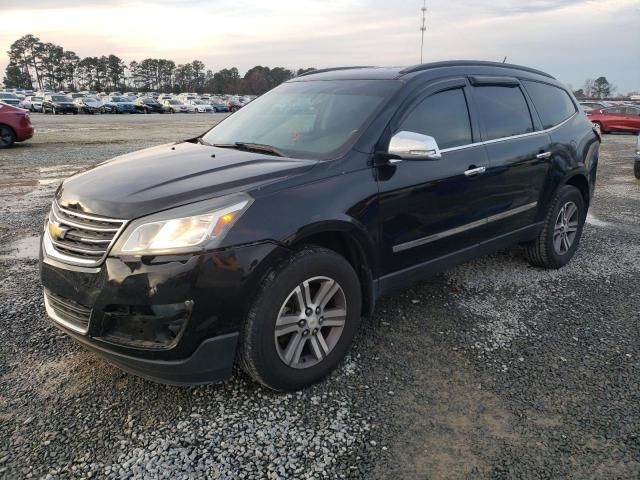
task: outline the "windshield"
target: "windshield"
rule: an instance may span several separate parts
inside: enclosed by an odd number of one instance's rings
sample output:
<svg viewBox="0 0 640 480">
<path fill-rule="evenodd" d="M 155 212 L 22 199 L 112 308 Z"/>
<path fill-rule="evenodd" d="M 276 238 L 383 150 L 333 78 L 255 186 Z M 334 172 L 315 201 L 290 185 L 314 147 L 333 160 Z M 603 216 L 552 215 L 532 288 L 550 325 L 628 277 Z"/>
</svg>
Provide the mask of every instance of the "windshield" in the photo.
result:
<svg viewBox="0 0 640 480">
<path fill-rule="evenodd" d="M 17 97 L 15 94 L 11 93 L 0 93 L 0 98 L 12 99 L 16 99 Z"/>
<path fill-rule="evenodd" d="M 129 102 L 129 100 L 128 98 L 113 96 L 112 98 L 111 96 L 111 101 L 117 103 L 125 102 Z"/>
<path fill-rule="evenodd" d="M 172 105 L 182 105 L 182 102 L 175 100 L 168 100 L 168 103 Z"/>
<path fill-rule="evenodd" d="M 321 159 L 330 159 L 356 139 L 385 100 L 389 98 L 401 85 L 396 81 L 374 80 L 334 80 L 330 81 L 309 81 L 285 83 L 250 103 L 210 130 L 202 139 L 209 144 L 233 144 L 237 142 L 269 145 L 293 157 Z"/>
<path fill-rule="evenodd" d="M 70 98 L 66 96 L 52 96 L 52 101 L 57 102 L 71 102 L 71 98 Z"/>
</svg>

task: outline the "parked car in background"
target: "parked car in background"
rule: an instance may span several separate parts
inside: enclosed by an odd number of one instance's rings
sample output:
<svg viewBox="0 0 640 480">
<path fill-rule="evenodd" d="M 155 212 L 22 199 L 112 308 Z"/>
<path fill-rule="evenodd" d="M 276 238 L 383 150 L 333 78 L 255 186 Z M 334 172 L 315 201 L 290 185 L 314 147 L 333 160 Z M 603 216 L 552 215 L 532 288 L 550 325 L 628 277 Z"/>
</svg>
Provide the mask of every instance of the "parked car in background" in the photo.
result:
<svg viewBox="0 0 640 480">
<path fill-rule="evenodd" d="M 214 111 L 213 107 L 208 103 L 203 100 L 195 99 L 185 101 L 185 104 L 192 107 L 196 113 L 209 113 Z"/>
<path fill-rule="evenodd" d="M 75 105 L 69 96 L 58 94 L 53 94 L 51 95 L 46 95 L 43 100 L 42 105 L 43 114 L 50 113 L 55 115 L 68 113 L 77 114 L 77 110 Z"/>
<path fill-rule="evenodd" d="M 147 114 L 152 113 L 164 113 L 164 109 L 162 104 L 158 102 L 155 98 L 151 97 L 140 97 L 135 102 L 135 107 L 138 112 Z"/>
<path fill-rule="evenodd" d="M 244 106 L 239 100 L 238 98 L 232 98 L 228 100 L 226 105 L 229 112 L 234 112 L 240 109 Z"/>
<path fill-rule="evenodd" d="M 31 123 L 30 116 L 26 110 L 18 108 L 12 105 L 7 104 L 0 101 L 0 148 L 8 148 L 16 142 L 21 142 L 27 140 L 33 136 L 34 129 Z"/>
<path fill-rule="evenodd" d="M 74 104 L 76 105 L 76 109 L 78 113 L 94 114 L 103 112 L 103 103 L 95 97 L 91 96 L 85 96 L 74 99 Z"/>
<path fill-rule="evenodd" d="M 213 108 L 215 112 L 228 112 L 229 110 L 227 104 L 222 98 L 218 97 L 211 97 L 209 101 Z"/>
<path fill-rule="evenodd" d="M 165 99 L 160 102 L 163 106 L 164 111 L 168 113 L 189 113 L 193 111 L 193 107 L 188 106 L 179 100 L 171 98 L 172 99 Z"/>
<path fill-rule="evenodd" d="M 136 113 L 137 111 L 133 102 L 128 97 L 120 96 L 108 96 L 103 99 L 103 110 L 107 113 L 119 114 L 126 113 Z"/>
<path fill-rule="evenodd" d="M 25 98 L 22 102 L 22 107 L 32 112 L 42 112 L 42 105 L 43 97 L 34 95 Z"/>
<path fill-rule="evenodd" d="M 153 380 L 182 385 L 222 381 L 231 374 L 235 360 L 260 384 L 282 392 L 304 388 L 328 375 L 346 354 L 363 318 L 371 316 L 379 296 L 413 284 L 455 264 L 520 244 L 530 264 L 552 270 L 568 265 L 578 248 L 584 223 L 594 191 L 600 141 L 569 90 L 550 75 L 530 68 L 500 63 L 467 61 L 424 64 L 406 68 L 327 69 L 302 75 L 277 87 L 198 138 L 130 153 L 65 180 L 56 193 L 42 238 L 40 271 L 46 312 L 59 329 L 123 369 Z"/>
<path fill-rule="evenodd" d="M 598 110 L 593 110 L 586 113 L 587 118 L 593 123 L 599 127 L 602 133 L 619 132 L 625 132 L 640 133 L 640 107 L 621 105 L 620 106 L 610 107 Z"/>
<path fill-rule="evenodd" d="M 14 93 L 13 92 L 3 91 L 4 92 L 0 92 L 0 101 L 13 106 L 18 107 L 21 101 L 19 97 Z"/>
<path fill-rule="evenodd" d="M 609 106 L 609 105 L 602 102 L 592 102 L 582 101 L 584 102 L 579 102 L 581 106 L 584 110 L 585 112 L 593 110 L 605 108 Z"/>
</svg>

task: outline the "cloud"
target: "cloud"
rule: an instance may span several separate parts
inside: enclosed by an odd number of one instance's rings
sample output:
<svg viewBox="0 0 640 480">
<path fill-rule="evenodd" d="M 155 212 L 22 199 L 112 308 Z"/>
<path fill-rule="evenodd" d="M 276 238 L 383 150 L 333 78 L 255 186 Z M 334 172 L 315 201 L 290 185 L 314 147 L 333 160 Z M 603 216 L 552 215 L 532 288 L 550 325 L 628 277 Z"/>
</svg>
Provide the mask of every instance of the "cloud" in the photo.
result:
<svg viewBox="0 0 640 480">
<path fill-rule="evenodd" d="M 152 3 L 141 0 L 22 0 L 3 10 L 3 28 L 0 32 L 0 69 L 8 62 L 4 52 L 14 40 L 26 33 L 33 33 L 43 40 L 57 43 L 85 57 L 113 53 L 129 61 L 149 57 L 174 59 L 178 63 L 199 58 L 212 70 L 234 65 L 243 71 L 257 64 L 294 68 L 358 64 L 401 65 L 418 63 L 420 56 L 420 0 L 275 0 L 267 2 L 243 0 L 164 0 Z M 615 32 L 617 45 L 636 45 L 639 17 L 636 0 L 585 1 L 575 0 L 523 0 L 463 1 L 432 0 L 427 2 L 427 31 L 425 37 L 425 60 L 470 58 L 500 60 L 507 55 L 510 62 L 532 66 L 548 71 L 564 82 L 579 87 L 586 77 L 606 76 L 623 91 L 640 88 L 640 58 L 624 48 L 612 49 L 599 40 L 594 32 Z"/>
</svg>

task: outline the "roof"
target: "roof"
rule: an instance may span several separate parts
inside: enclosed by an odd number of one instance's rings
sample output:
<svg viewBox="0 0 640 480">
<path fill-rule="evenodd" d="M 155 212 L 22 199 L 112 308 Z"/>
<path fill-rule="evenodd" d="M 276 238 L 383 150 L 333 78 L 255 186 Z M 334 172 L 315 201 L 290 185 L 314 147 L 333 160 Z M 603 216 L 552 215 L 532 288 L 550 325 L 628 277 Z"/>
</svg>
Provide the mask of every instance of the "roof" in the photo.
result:
<svg viewBox="0 0 640 480">
<path fill-rule="evenodd" d="M 397 79 L 414 75 L 419 73 L 438 69 L 447 68 L 481 67 L 486 68 L 491 67 L 503 70 L 516 70 L 543 76 L 554 79 L 554 77 L 542 71 L 523 66 L 511 64 L 495 62 L 470 60 L 456 60 L 454 61 L 447 61 L 427 63 L 406 67 L 385 67 L 363 66 L 344 67 L 328 68 L 307 72 L 295 78 L 293 81 L 300 79 L 299 81 L 310 80 L 356 79 Z"/>
</svg>

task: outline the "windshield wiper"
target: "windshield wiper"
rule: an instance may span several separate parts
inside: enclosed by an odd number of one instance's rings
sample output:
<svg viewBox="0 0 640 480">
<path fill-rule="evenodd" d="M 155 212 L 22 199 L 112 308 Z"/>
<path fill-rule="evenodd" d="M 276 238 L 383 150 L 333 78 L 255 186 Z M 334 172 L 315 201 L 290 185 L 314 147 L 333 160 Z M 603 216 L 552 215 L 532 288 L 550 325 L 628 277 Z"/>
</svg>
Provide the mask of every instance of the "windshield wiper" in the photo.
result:
<svg viewBox="0 0 640 480">
<path fill-rule="evenodd" d="M 241 142 L 235 142 L 231 144 L 213 144 L 214 147 L 225 148 L 231 148 L 246 151 L 250 151 L 269 154 L 282 157 L 286 157 L 286 155 L 281 151 L 269 145 L 264 144 Z"/>
</svg>

